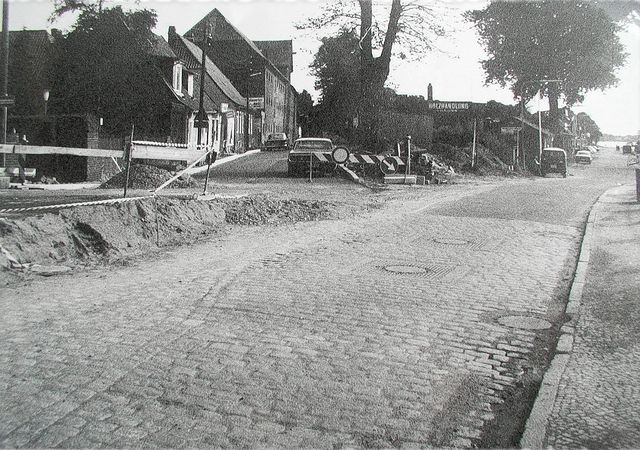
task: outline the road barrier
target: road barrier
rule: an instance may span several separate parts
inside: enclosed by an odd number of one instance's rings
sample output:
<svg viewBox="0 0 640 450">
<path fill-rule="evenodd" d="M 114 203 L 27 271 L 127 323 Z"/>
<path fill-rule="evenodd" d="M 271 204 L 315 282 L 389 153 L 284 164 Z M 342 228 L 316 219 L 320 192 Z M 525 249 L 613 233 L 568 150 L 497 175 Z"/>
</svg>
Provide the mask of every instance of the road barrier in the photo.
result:
<svg viewBox="0 0 640 450">
<path fill-rule="evenodd" d="M 37 211 L 42 211 L 82 206 L 91 206 L 98 205 L 115 204 L 124 202 L 140 200 L 155 197 L 152 195 L 147 196 L 109 199 L 83 202 L 78 202 L 61 204 L 38 206 L 31 207 L 9 208 L 0 209 L 0 214 L 5 213 L 17 213 Z"/>
</svg>

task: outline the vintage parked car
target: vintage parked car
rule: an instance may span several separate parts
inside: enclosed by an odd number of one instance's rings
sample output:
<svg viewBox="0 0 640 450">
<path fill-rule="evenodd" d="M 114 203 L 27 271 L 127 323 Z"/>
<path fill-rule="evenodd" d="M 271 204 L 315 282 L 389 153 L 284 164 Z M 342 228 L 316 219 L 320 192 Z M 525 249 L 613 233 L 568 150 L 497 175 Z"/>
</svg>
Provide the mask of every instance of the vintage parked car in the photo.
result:
<svg viewBox="0 0 640 450">
<path fill-rule="evenodd" d="M 317 158 L 312 157 L 312 153 L 322 153 L 328 161 L 332 161 L 332 152 L 334 148 L 332 140 L 323 138 L 301 138 L 296 140 L 288 156 L 288 176 L 294 176 L 305 173 L 308 173 L 310 166 L 314 171 L 319 170 L 328 170 L 330 164 L 333 169 L 334 164 L 322 162 Z"/>
<path fill-rule="evenodd" d="M 567 176 L 567 160 L 566 153 L 562 148 L 548 147 L 542 150 L 540 165 L 540 173 L 543 177 L 550 173 L 558 173 L 565 177 Z"/>
<path fill-rule="evenodd" d="M 581 150 L 575 153 L 574 159 L 576 163 L 580 163 L 591 164 L 593 158 L 591 152 L 587 150 Z"/>
<path fill-rule="evenodd" d="M 289 144 L 287 136 L 285 133 L 272 133 L 268 135 L 268 136 L 264 146 L 264 151 L 277 150 L 289 150 Z"/>
<path fill-rule="evenodd" d="M 628 143 L 622 146 L 622 153 L 625 154 L 632 154 L 634 153 L 633 144 L 629 143 Z"/>
</svg>

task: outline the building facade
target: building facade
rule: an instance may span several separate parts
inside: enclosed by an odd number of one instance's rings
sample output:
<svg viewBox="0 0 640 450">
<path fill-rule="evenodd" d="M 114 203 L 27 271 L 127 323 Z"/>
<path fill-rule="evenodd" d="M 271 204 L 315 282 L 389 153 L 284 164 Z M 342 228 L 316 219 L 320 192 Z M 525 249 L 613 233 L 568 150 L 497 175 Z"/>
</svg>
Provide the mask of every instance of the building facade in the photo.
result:
<svg viewBox="0 0 640 450">
<path fill-rule="evenodd" d="M 275 62 L 270 60 L 262 51 L 258 45 L 246 37 L 221 14 L 217 9 L 213 9 L 183 36 L 194 43 L 206 42 L 206 54 L 232 83 L 242 95 L 248 98 L 248 102 L 253 111 L 253 121 L 260 141 L 264 142 L 269 134 L 275 132 L 285 132 L 290 139 L 296 138 L 296 123 L 295 100 L 297 93 L 290 83 L 290 75 L 293 68 L 291 44 L 281 44 L 281 41 L 266 41 L 272 44 L 262 44 L 264 50 L 274 58 Z M 278 66 L 287 72 L 282 73 Z"/>
</svg>

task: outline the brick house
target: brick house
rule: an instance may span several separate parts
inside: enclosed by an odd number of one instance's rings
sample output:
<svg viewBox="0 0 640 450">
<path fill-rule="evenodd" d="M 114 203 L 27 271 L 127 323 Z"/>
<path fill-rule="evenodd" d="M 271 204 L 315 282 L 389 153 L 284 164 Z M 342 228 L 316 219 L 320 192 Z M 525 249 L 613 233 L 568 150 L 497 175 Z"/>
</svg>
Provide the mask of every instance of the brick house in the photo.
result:
<svg viewBox="0 0 640 450">
<path fill-rule="evenodd" d="M 209 37 L 206 47 L 207 55 L 241 93 L 248 97 L 254 112 L 251 122 L 255 123 L 259 131 L 260 142 L 264 142 L 270 132 L 284 132 L 293 140 L 296 136 L 296 113 L 295 106 L 297 93 L 290 83 L 290 75 L 293 65 L 291 44 L 281 44 L 282 41 L 268 41 L 261 46 L 275 61 L 266 56 L 258 45 L 246 37 L 216 9 L 214 9 L 183 35 L 192 42 L 201 42 L 206 32 Z M 288 73 L 283 73 L 278 66 Z"/>
</svg>

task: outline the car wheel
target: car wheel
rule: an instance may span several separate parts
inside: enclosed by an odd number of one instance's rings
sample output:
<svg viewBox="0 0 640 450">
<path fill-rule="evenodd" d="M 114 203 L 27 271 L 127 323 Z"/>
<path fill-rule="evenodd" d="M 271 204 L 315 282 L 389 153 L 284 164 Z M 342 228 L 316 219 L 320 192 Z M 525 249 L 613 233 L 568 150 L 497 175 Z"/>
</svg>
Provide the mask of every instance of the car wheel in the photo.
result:
<svg viewBox="0 0 640 450">
<path fill-rule="evenodd" d="M 288 176 L 291 177 L 298 177 L 299 175 L 299 171 L 297 167 L 293 165 L 288 165 Z"/>
</svg>

